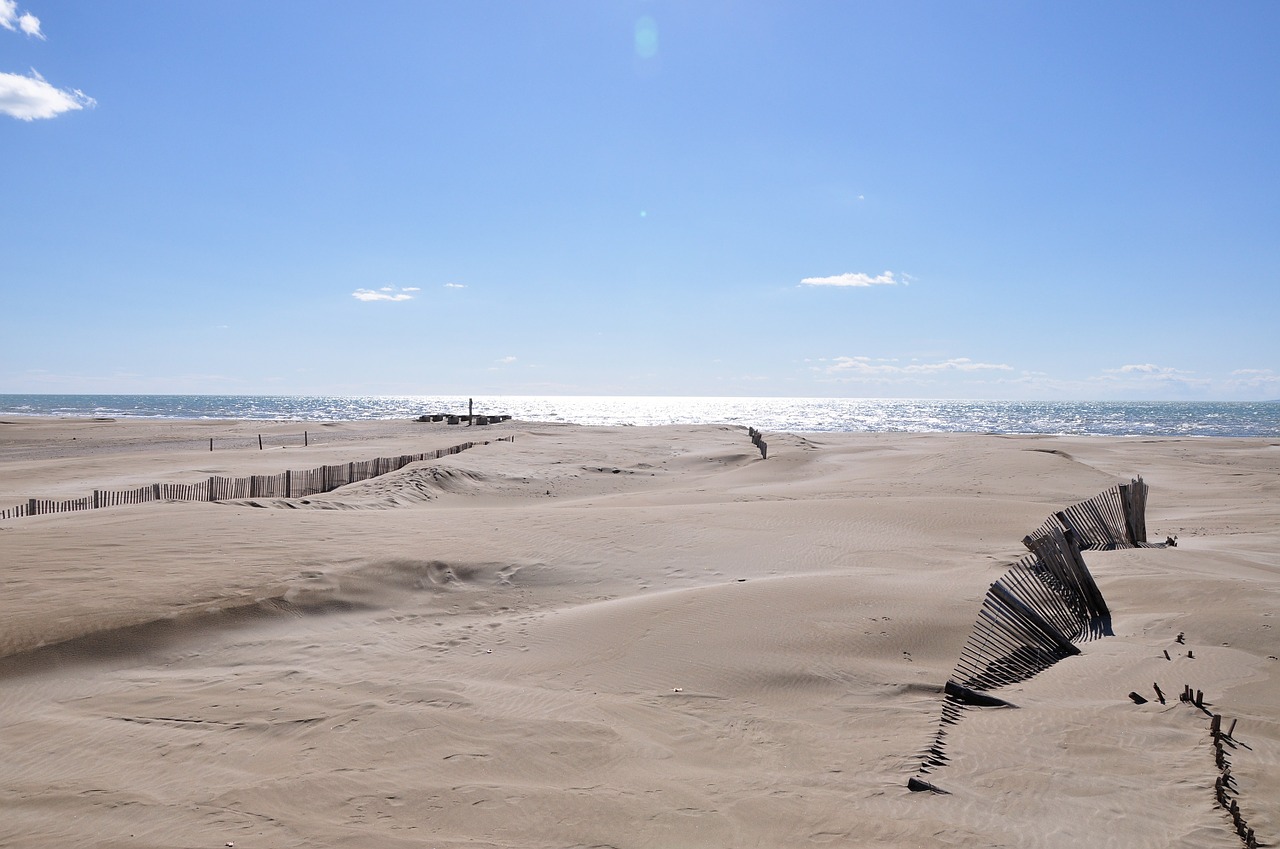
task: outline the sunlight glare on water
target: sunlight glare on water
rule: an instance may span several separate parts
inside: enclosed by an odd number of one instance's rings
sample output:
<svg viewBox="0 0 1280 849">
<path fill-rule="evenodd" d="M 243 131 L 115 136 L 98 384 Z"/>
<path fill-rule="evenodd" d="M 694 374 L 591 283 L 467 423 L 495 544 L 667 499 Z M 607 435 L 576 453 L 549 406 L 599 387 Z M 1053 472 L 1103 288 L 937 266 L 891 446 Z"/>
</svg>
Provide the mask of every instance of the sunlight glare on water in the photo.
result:
<svg viewBox="0 0 1280 849">
<path fill-rule="evenodd" d="M 560 422 L 602 426 L 647 426 L 677 424 L 732 424 L 774 431 L 811 432 L 959 432 L 1181 436 L 1280 436 L 1280 402 L 1048 402 L 827 398 L 616 396 L 475 396 L 476 414 L 506 414 L 522 421 Z M 468 397 L 415 395 L 390 396 L 78 395 L 0 395 L 0 415 L 135 417 L 323 421 L 415 418 L 426 413 L 467 413 Z"/>
</svg>

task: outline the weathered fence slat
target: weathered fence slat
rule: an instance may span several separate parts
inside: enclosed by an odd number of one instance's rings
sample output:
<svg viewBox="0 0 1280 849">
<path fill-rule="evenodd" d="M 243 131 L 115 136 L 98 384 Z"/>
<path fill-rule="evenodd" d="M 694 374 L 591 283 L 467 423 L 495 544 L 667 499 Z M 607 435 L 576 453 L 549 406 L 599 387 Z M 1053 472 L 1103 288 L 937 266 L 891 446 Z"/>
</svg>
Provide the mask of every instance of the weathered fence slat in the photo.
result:
<svg viewBox="0 0 1280 849">
<path fill-rule="evenodd" d="M 288 470 L 276 475 L 254 475 L 238 478 L 212 476 L 196 484 L 151 484 L 137 489 L 120 491 L 95 489 L 89 497 L 60 501 L 29 498 L 27 502 L 0 511 L 0 520 L 143 503 L 150 501 L 198 501 L 211 502 L 252 498 L 297 498 L 331 491 L 343 486 L 400 470 L 414 462 L 454 455 L 474 447 L 477 443 L 467 442 L 434 451 L 334 465 L 327 465 L 304 471 Z M 514 437 L 504 437 L 497 440 L 514 442 Z"/>
<path fill-rule="evenodd" d="M 1028 679 L 1064 658 L 1081 652 L 1074 642 L 1110 634 L 1110 610 L 1082 557 L 1081 550 L 1147 546 L 1145 514 L 1147 487 L 1140 477 L 1051 515 L 1042 526 L 1022 541 L 1031 554 L 1013 564 L 1005 574 L 991 585 L 945 689 L 943 711 L 932 747 L 926 750 L 918 773 L 924 774 L 948 762 L 944 752 L 947 725 L 957 723 L 961 711 L 981 704 L 989 697 L 983 691 Z"/>
</svg>

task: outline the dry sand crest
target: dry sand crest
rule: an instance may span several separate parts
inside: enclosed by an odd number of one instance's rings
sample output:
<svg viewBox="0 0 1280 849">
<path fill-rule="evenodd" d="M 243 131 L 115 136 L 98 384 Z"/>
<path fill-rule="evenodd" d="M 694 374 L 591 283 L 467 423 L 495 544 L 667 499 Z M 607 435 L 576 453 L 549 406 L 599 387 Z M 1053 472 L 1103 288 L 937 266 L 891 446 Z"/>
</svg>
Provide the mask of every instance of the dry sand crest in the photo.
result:
<svg viewBox="0 0 1280 849">
<path fill-rule="evenodd" d="M 262 474 L 445 447 L 464 439 L 516 436 L 289 505 L 157 503 L 0 522 L 0 801 L 0 846 L 281 847 L 865 846 L 1241 847 L 1214 795 L 1215 763 L 1206 714 L 1175 698 L 1188 683 L 1237 725 L 1230 767 L 1242 811 L 1264 844 L 1280 840 L 1280 691 L 1276 613 L 1280 583 L 1280 447 L 1266 440 L 1122 439 L 970 435 L 768 434 L 770 460 L 761 461 L 742 427 L 589 428 L 510 422 L 480 430 L 402 422 L 338 424 L 26 420 L 0 425 L 0 505 L 216 475 Z M 1050 514 L 1141 472 L 1151 486 L 1150 537 L 1178 534 L 1178 549 L 1089 552 L 1085 557 L 1112 610 L 1115 636 L 1082 644 L 1083 653 L 1000 693 L 1019 709 L 974 711 L 952 729 L 937 780 L 951 795 L 911 794 L 905 787 L 937 728 L 941 694 L 988 585 L 1024 553 L 1020 541 Z M 1153 700 L 1153 682 L 1173 698 L 1164 706 Z"/>
</svg>

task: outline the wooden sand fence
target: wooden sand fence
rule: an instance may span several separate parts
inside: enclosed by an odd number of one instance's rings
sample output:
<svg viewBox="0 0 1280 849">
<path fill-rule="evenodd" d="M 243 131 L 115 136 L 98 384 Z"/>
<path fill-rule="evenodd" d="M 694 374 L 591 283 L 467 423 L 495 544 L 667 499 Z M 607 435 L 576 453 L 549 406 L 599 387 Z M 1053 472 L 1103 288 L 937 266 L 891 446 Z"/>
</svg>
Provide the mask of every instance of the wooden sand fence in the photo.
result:
<svg viewBox="0 0 1280 849">
<path fill-rule="evenodd" d="M 1026 680 L 1064 658 L 1081 653 L 1075 643 L 1111 634 L 1110 611 L 1083 559 L 1081 551 L 1153 546 L 1146 541 L 1145 511 L 1147 487 L 1140 477 L 1051 515 L 1041 527 L 1022 541 L 1031 553 L 1013 564 L 989 589 L 953 673 L 945 685 L 943 709 L 938 734 L 925 752 L 919 774 L 944 766 L 948 760 L 944 752 L 947 726 L 958 722 L 965 708 L 1013 706 L 986 691 Z M 910 789 L 942 791 L 917 776 L 909 781 Z"/>
<path fill-rule="evenodd" d="M 158 483 L 123 491 L 94 490 L 91 496 L 62 501 L 30 499 L 24 504 L 0 511 L 0 520 L 159 501 L 190 501 L 213 502 L 226 500 L 256 498 L 301 498 L 334 490 L 342 486 L 394 472 L 412 463 L 457 454 L 478 445 L 488 445 L 489 441 L 463 443 L 434 451 L 317 467 L 309 470 L 290 470 L 274 475 L 256 475 L 234 478 L 213 476 L 194 484 Z M 492 440 L 515 442 L 513 436 Z"/>
</svg>

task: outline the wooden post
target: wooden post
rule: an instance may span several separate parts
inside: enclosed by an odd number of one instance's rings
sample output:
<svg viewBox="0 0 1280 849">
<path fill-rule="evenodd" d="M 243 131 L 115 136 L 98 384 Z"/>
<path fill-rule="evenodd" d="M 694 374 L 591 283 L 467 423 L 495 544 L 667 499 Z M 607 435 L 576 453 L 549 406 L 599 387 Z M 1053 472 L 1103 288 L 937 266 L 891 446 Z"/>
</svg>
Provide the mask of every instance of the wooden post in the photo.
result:
<svg viewBox="0 0 1280 849">
<path fill-rule="evenodd" d="M 211 476 L 208 481 L 208 500 L 211 502 L 215 501 L 214 477 Z"/>
<path fill-rule="evenodd" d="M 213 438 L 211 437 L 209 441 L 209 449 L 211 453 L 214 450 L 213 445 Z"/>
<path fill-rule="evenodd" d="M 468 411 L 468 426 L 471 426 L 473 423 L 473 399 L 469 398 Z"/>
<path fill-rule="evenodd" d="M 93 492 L 93 508 L 98 509 L 100 505 L 99 491 L 95 489 Z"/>
<path fill-rule="evenodd" d="M 36 499 L 32 498 L 28 502 L 28 506 L 27 515 L 32 516 L 37 515 L 37 503 Z"/>
<path fill-rule="evenodd" d="M 1164 695 L 1158 683 L 1154 683 L 1153 686 L 1158 699 L 1161 704 L 1165 704 L 1166 700 Z"/>
<path fill-rule="evenodd" d="M 308 432 L 304 430 L 304 447 L 307 447 L 309 445 L 309 441 Z"/>
<path fill-rule="evenodd" d="M 262 434 L 258 434 L 258 438 L 259 448 L 261 451 L 263 448 Z"/>
<path fill-rule="evenodd" d="M 152 485 L 153 500 L 160 500 L 160 484 L 157 483 Z"/>
<path fill-rule="evenodd" d="M 1233 719 L 1229 728 L 1225 736 L 1228 738 L 1233 739 L 1233 735 L 1238 719 Z"/>
<path fill-rule="evenodd" d="M 292 474 L 290 470 L 286 470 L 284 473 L 284 497 L 288 498 L 292 496 L 291 489 L 292 491 Z"/>
</svg>

